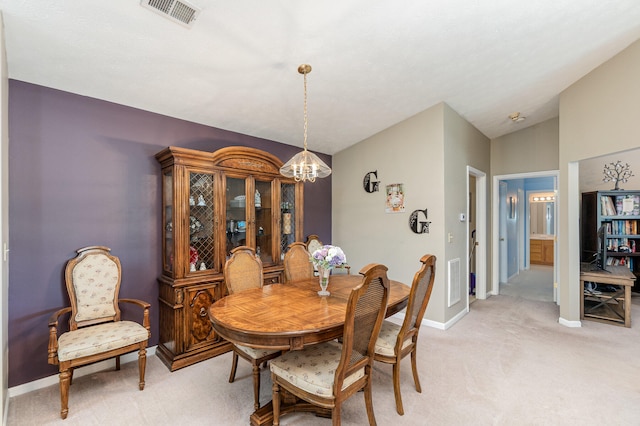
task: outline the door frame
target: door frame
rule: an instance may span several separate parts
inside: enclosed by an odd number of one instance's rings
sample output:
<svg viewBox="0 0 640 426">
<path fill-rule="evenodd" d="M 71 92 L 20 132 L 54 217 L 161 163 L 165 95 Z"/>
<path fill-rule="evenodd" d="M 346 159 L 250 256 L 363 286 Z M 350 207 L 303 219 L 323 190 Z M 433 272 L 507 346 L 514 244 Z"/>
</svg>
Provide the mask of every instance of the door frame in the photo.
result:
<svg viewBox="0 0 640 426">
<path fill-rule="evenodd" d="M 500 199 L 499 187 L 501 182 L 509 180 L 545 177 L 554 177 L 554 190 L 556 194 L 556 202 L 554 203 L 556 223 L 555 231 L 554 246 L 553 297 L 558 304 L 557 289 L 558 276 L 557 245 L 558 236 L 561 231 L 557 218 L 558 202 L 558 190 L 557 190 L 559 174 L 559 170 L 549 170 L 547 171 L 531 172 L 493 176 L 492 207 L 492 234 L 492 286 L 491 295 L 499 295 L 499 280 L 500 262 L 499 225 L 501 220 L 499 207 Z M 520 219 L 523 216 L 519 215 Z"/>
<path fill-rule="evenodd" d="M 475 205 L 476 247 L 475 251 L 476 291 L 476 299 L 486 299 L 487 295 L 486 291 L 487 273 L 486 269 L 487 261 L 487 213 L 487 182 L 486 173 L 467 165 L 467 195 L 470 191 L 469 184 L 469 176 L 475 177 Z M 468 270 L 466 276 L 466 311 L 469 312 L 470 302 L 469 294 L 470 290 L 470 275 Z M 470 221 L 466 220 L 466 254 L 470 253 Z M 467 197 L 467 218 L 469 218 L 470 208 L 470 204 L 469 197 Z"/>
</svg>

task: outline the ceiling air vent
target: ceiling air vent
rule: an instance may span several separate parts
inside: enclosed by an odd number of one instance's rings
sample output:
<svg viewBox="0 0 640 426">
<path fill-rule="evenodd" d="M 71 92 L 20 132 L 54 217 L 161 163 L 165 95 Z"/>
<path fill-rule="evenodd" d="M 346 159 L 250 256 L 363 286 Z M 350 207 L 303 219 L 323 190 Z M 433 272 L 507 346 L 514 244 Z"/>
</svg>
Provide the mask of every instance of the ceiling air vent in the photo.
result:
<svg viewBox="0 0 640 426">
<path fill-rule="evenodd" d="M 189 28 L 190 28 L 200 12 L 200 9 L 199 9 L 185 1 L 171 0 L 141 0 L 141 6 L 151 10 L 171 20 Z"/>
</svg>

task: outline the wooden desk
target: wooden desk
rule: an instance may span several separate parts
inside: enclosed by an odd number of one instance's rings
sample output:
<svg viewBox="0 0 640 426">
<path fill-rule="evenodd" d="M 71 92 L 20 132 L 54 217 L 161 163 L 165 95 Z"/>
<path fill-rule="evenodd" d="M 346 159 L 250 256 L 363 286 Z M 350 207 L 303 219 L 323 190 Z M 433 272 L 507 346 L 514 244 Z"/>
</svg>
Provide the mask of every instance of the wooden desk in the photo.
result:
<svg viewBox="0 0 640 426">
<path fill-rule="evenodd" d="M 329 284 L 330 297 L 321 297 L 316 293 L 320 289 L 317 276 L 312 279 L 284 284 L 274 284 L 229 295 L 211 305 L 209 309 L 209 317 L 216 332 L 224 338 L 234 343 L 259 348 L 266 348 L 290 350 L 299 350 L 306 346 L 342 337 L 347 304 L 351 289 L 362 283 L 362 275 L 332 275 Z M 410 290 L 409 286 L 396 281 L 390 281 L 390 290 L 386 317 L 393 315 L 406 307 Z M 272 406 L 270 402 L 252 414 L 250 418 L 250 424 L 256 426 L 272 425 Z M 291 400 L 282 404 L 281 413 L 314 410 L 309 404 L 297 404 Z M 319 415 L 327 415 L 325 410 Z"/>
<path fill-rule="evenodd" d="M 582 264 L 580 277 L 581 285 L 581 319 L 588 319 L 631 327 L 631 288 L 633 287 L 636 277 L 626 266 L 607 266 L 606 271 L 593 269 L 589 264 Z M 599 293 L 585 291 L 585 282 L 593 282 L 599 284 L 607 284 L 621 286 L 620 290 L 610 292 L 602 291 Z"/>
</svg>

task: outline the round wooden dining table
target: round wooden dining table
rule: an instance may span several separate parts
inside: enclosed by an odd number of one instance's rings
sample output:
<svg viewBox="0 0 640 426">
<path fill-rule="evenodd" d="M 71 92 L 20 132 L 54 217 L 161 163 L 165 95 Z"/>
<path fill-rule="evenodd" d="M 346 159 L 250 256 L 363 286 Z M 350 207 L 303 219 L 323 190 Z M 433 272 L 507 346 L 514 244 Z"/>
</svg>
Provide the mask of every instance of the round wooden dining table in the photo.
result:
<svg viewBox="0 0 640 426">
<path fill-rule="evenodd" d="M 247 290 L 224 297 L 210 306 L 209 317 L 216 332 L 222 337 L 236 344 L 259 348 L 290 350 L 299 350 L 306 346 L 342 337 L 348 299 L 352 289 L 362 283 L 363 275 L 331 275 L 329 283 L 330 296 L 321 296 L 317 293 L 320 289 L 318 277 L 284 284 L 271 284 L 260 288 Z M 402 283 L 390 280 L 390 289 L 386 313 L 386 318 L 406 308 L 411 287 Z M 283 400 L 280 404 L 280 414 L 296 411 L 312 411 L 323 417 L 331 417 L 331 410 L 316 407 L 295 398 L 287 397 L 285 392 L 280 392 Z M 270 402 L 252 413 L 249 420 L 251 426 L 271 426 L 273 419 L 272 403 Z"/>
<path fill-rule="evenodd" d="M 284 284 L 274 284 L 229 295 L 212 304 L 209 310 L 209 317 L 216 332 L 222 337 L 234 343 L 252 347 L 289 350 L 299 350 L 305 346 L 334 339 L 342 336 L 347 304 L 351 290 L 362 282 L 363 277 L 359 275 L 331 275 L 329 285 L 330 296 L 319 296 L 316 292 L 320 289 L 317 277 L 310 279 Z M 407 304 L 410 287 L 402 283 L 390 280 L 390 289 L 386 317 L 401 311 Z"/>
</svg>

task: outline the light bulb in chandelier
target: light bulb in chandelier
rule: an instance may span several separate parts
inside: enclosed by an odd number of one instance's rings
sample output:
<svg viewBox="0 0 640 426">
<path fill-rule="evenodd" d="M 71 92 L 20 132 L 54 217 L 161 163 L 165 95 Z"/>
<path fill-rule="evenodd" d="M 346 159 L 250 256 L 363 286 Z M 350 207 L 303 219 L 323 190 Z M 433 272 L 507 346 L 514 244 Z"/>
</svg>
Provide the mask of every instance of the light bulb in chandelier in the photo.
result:
<svg viewBox="0 0 640 426">
<path fill-rule="evenodd" d="M 330 167 L 323 162 L 318 156 L 307 150 L 307 130 L 308 126 L 307 113 L 307 75 L 311 70 L 311 66 L 306 64 L 298 66 L 298 72 L 304 75 L 304 150 L 293 157 L 280 168 L 280 173 L 286 177 L 293 178 L 297 181 L 306 181 L 315 182 L 316 178 L 323 178 L 328 176 L 332 173 Z"/>
</svg>

